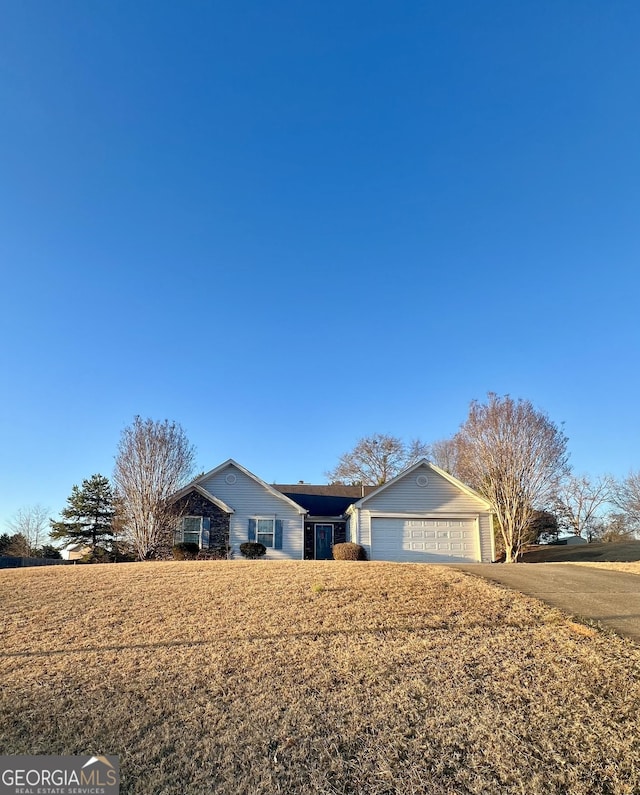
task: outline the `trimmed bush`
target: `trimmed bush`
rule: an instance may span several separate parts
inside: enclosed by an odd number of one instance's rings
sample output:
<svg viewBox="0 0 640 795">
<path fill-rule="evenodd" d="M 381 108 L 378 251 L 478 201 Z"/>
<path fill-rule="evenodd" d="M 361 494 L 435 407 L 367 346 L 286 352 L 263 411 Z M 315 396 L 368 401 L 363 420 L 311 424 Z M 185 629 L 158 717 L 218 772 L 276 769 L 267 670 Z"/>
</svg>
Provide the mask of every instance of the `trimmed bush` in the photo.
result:
<svg viewBox="0 0 640 795">
<path fill-rule="evenodd" d="M 198 556 L 198 560 L 220 560 L 231 559 L 233 556 L 233 552 L 230 546 L 226 546 L 222 546 L 212 547 L 200 550 Z"/>
<path fill-rule="evenodd" d="M 78 562 L 90 564 L 99 563 L 107 563 L 112 562 L 112 558 L 106 549 L 97 545 L 93 550 L 82 557 Z"/>
<path fill-rule="evenodd" d="M 333 556 L 334 560 L 342 560 L 365 561 L 367 560 L 366 550 L 361 545 L 349 542 L 335 544 L 333 547 Z"/>
<path fill-rule="evenodd" d="M 173 546 L 173 556 L 175 560 L 195 560 L 199 553 L 199 547 L 197 543 L 191 542 L 182 542 Z"/>
<path fill-rule="evenodd" d="M 240 545 L 240 551 L 243 556 L 250 559 L 256 559 L 265 555 L 266 553 L 266 548 L 263 544 L 256 542 L 245 542 Z"/>
</svg>

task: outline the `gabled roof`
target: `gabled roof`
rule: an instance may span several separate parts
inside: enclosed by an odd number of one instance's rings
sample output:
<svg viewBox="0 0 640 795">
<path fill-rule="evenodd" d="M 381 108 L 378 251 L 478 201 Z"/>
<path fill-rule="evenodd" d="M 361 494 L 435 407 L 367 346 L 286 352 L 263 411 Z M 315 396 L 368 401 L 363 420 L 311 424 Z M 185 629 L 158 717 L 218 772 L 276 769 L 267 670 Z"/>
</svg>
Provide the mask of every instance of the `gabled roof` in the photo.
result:
<svg viewBox="0 0 640 795">
<path fill-rule="evenodd" d="M 368 500 L 391 486 L 420 467 L 425 466 L 442 477 L 460 490 L 484 503 L 487 509 L 491 510 L 491 505 L 485 498 L 453 476 L 431 463 L 425 457 L 387 482 L 353 504 L 354 507 L 363 507 Z"/>
<path fill-rule="evenodd" d="M 350 505 L 357 500 L 357 498 L 331 495 L 311 494 L 295 493 L 287 494 L 283 492 L 287 496 L 294 500 L 303 507 L 311 516 L 338 517 L 342 516 Z"/>
<path fill-rule="evenodd" d="M 285 494 L 296 494 L 317 495 L 339 497 L 346 497 L 355 499 L 359 499 L 377 489 L 377 486 L 364 485 L 347 485 L 339 483 L 317 485 L 307 483 L 299 482 L 295 484 L 273 484 L 273 487 Z"/>
<path fill-rule="evenodd" d="M 224 512 L 230 514 L 234 513 L 234 510 L 221 500 L 213 495 L 195 482 L 193 482 L 174 494 L 170 499 L 171 503 L 175 502 L 190 493 L 194 491 L 218 507 Z"/>
<path fill-rule="evenodd" d="M 253 480 L 271 494 L 277 498 L 287 503 L 294 508 L 301 514 L 305 514 L 306 510 L 299 504 L 262 480 L 233 459 L 228 460 L 201 476 L 195 479 L 191 484 L 199 484 L 214 476 L 224 469 L 230 466 L 234 466 L 245 475 Z"/>
</svg>

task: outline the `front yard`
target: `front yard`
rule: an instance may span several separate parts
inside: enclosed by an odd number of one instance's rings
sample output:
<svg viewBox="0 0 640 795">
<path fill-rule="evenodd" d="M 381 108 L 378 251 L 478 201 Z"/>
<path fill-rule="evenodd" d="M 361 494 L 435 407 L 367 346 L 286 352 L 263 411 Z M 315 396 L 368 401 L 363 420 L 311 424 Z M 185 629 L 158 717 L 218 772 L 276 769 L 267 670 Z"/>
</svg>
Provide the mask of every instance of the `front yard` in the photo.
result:
<svg viewBox="0 0 640 795">
<path fill-rule="evenodd" d="M 0 571 L 0 603 L 3 613 L 0 650 L 0 747 L 4 753 L 106 753 L 119 755 L 125 793 L 200 795 L 207 793 L 542 793 L 632 793 L 640 790 L 638 719 L 640 707 L 640 648 L 625 640 L 599 634 L 534 601 L 445 567 L 345 562 L 192 562 L 44 568 Z"/>
</svg>

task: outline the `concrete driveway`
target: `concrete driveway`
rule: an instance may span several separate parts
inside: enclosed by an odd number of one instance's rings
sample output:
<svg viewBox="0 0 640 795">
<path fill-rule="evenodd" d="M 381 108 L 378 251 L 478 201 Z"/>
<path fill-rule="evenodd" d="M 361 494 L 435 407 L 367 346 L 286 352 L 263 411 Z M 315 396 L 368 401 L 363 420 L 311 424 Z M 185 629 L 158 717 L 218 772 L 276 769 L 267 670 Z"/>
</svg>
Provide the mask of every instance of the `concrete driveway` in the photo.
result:
<svg viewBox="0 0 640 795">
<path fill-rule="evenodd" d="M 482 577 L 541 600 L 573 616 L 595 620 L 618 633 L 640 643 L 640 575 L 569 564 L 540 564 L 480 564 L 458 565 L 453 566 L 473 575 Z"/>
</svg>

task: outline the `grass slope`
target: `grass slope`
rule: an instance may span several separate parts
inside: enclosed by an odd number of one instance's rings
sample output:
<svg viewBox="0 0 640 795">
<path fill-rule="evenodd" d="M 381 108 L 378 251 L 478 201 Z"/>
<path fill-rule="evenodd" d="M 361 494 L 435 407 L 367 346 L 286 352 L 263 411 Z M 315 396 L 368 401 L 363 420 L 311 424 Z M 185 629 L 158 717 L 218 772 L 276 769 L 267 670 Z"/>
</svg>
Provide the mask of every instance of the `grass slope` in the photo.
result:
<svg viewBox="0 0 640 795">
<path fill-rule="evenodd" d="M 626 562 L 628 563 L 620 562 L 580 562 L 575 565 L 589 566 L 595 568 L 611 570 L 640 575 L 640 562 Z"/>
<path fill-rule="evenodd" d="M 640 561 L 640 541 L 620 543 L 595 543 L 572 546 L 568 545 L 553 545 L 536 547 L 525 553 L 522 557 L 522 561 L 527 563 L 550 562 L 621 562 Z"/>
<path fill-rule="evenodd" d="M 120 755 L 124 793 L 199 795 L 206 793 L 531 793 L 584 795 L 640 792 L 638 717 L 640 705 L 640 649 L 628 641 L 595 633 L 537 602 L 444 567 L 366 563 L 196 562 L 40 568 L 0 572 L 0 604 L 3 614 L 0 650 L 0 747 L 4 753 L 111 753 Z"/>
</svg>

